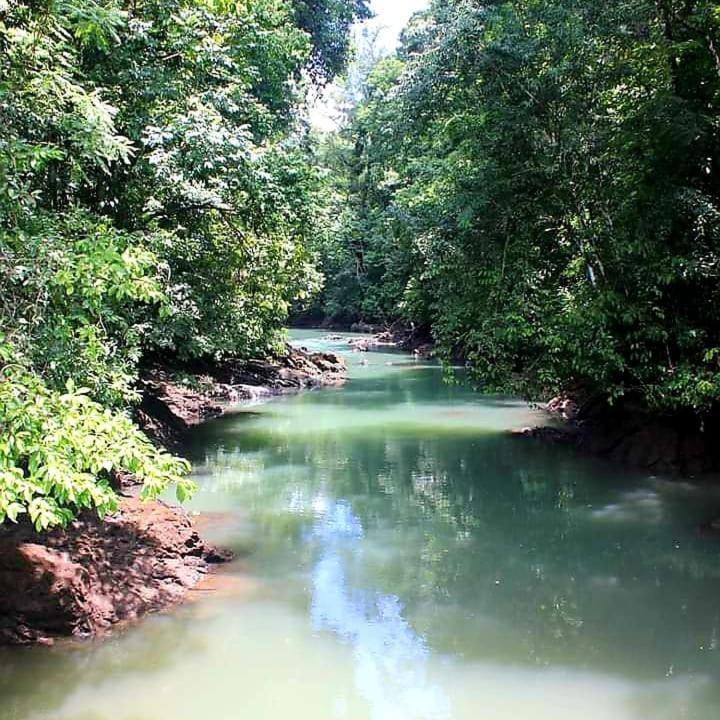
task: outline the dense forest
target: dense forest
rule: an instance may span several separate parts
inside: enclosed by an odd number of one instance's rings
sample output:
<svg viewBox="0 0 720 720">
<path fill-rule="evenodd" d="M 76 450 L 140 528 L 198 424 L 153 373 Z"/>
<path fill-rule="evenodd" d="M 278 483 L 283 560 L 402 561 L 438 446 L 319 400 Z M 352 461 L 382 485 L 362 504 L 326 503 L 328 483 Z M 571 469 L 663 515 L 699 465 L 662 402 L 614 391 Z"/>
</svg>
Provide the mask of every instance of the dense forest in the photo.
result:
<svg viewBox="0 0 720 720">
<path fill-rule="evenodd" d="M 337 132 L 321 134 L 308 127 L 307 100 L 347 69 L 353 24 L 371 15 L 366 0 L 11 0 L 0 5 L 0 521 L 27 515 L 38 529 L 66 523 L 80 508 L 112 509 L 116 500 L 107 478 L 120 468 L 144 479 L 147 498 L 175 483 L 180 499 L 192 492 L 185 462 L 155 448 L 131 421 L 141 364 L 147 357 L 194 359 L 262 356 L 280 350 L 291 309 L 329 323 L 407 324 L 431 333 L 443 360 L 466 362 L 479 386 L 539 398 L 578 385 L 611 401 L 629 397 L 658 412 L 685 413 L 699 424 L 717 409 L 720 393 L 720 194 L 717 178 L 720 65 L 720 10 L 708 0 L 511 0 L 435 0 L 406 27 L 398 50 L 389 55 L 362 48 L 349 75 L 345 120 Z"/>
<path fill-rule="evenodd" d="M 344 67 L 352 22 L 369 14 L 364 0 L 36 0 L 0 2 L 0 472 L 0 521 L 28 515 L 38 529 L 65 523 L 80 509 L 94 506 L 102 513 L 114 507 L 116 499 L 107 475 L 122 468 L 144 480 L 144 495 L 152 498 L 174 482 L 181 500 L 193 489 L 183 477 L 188 465 L 153 447 L 131 421 L 127 411 L 137 400 L 138 368 L 148 354 L 188 358 L 266 354 L 280 343 L 289 305 L 320 286 L 310 249 L 309 233 L 321 213 L 319 171 L 313 162 L 300 110 L 306 93 L 327 83 Z"/>
<path fill-rule="evenodd" d="M 358 321 L 386 324 L 399 320 L 431 330 L 443 358 L 465 360 L 482 388 L 518 391 L 537 398 L 577 385 L 614 401 L 625 398 L 662 413 L 686 413 L 692 422 L 715 410 L 720 396 L 720 216 L 717 170 L 720 97 L 720 12 L 717 3 L 700 0 L 522 0 L 504 1 L 438 0 L 409 23 L 398 52 L 376 64 L 369 74 L 359 103 L 350 109 L 344 129 L 327 140 L 324 147 L 337 223 L 321 253 L 327 285 L 315 311 L 340 324 Z"/>
</svg>

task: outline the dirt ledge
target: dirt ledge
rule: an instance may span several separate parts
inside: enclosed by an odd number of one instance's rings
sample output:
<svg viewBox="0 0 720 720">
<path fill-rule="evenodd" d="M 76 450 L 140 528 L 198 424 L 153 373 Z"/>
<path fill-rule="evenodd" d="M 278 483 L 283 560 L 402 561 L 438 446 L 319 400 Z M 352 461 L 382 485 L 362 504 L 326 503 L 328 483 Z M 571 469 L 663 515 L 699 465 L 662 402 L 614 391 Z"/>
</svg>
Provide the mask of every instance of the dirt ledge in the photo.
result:
<svg viewBox="0 0 720 720">
<path fill-rule="evenodd" d="M 695 417 L 666 416 L 650 412 L 629 402 L 612 406 L 599 397 L 589 397 L 577 393 L 560 396 L 551 400 L 543 407 L 554 420 L 551 426 L 531 427 L 514 432 L 515 436 L 533 438 L 541 441 L 570 445 L 587 454 L 599 456 L 629 467 L 671 476 L 699 476 L 720 471 L 720 450 L 717 439 L 720 428 L 720 418 L 708 418 L 702 423 Z"/>
<path fill-rule="evenodd" d="M 206 544 L 196 531 L 188 514 L 181 509 L 158 502 L 143 502 L 137 498 L 123 497 L 118 512 L 102 520 L 87 512 L 67 528 L 36 534 L 29 524 L 0 526 L 0 644 L 51 644 L 55 638 L 65 636 L 85 637 L 102 634 L 118 623 L 131 621 L 145 614 L 170 607 L 183 601 L 187 592 L 205 576 L 213 564 L 230 560 L 230 554 Z"/>
<path fill-rule="evenodd" d="M 196 364 L 190 368 L 157 363 L 146 368 L 142 380 L 143 399 L 136 418 L 141 427 L 153 440 L 167 448 L 175 449 L 180 446 L 191 429 L 211 419 L 222 416 L 230 408 L 239 404 L 256 402 L 265 398 L 326 386 L 343 384 L 346 379 L 346 364 L 341 356 L 331 353 L 313 353 L 287 346 L 285 355 L 267 360 L 233 360 L 217 363 Z"/>
</svg>

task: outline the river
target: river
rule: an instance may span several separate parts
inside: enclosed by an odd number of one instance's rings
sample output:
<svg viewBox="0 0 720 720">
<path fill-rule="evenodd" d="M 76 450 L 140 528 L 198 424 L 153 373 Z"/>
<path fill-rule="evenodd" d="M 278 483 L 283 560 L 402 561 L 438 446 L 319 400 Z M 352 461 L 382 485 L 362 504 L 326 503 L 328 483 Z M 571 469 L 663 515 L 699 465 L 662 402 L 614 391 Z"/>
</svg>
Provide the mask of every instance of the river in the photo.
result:
<svg viewBox="0 0 720 720">
<path fill-rule="evenodd" d="M 720 710 L 720 543 L 697 530 L 720 508 L 720 493 L 713 488 L 638 474 L 533 441 L 509 437 L 506 431 L 539 420 L 534 411 L 515 399 L 479 396 L 464 386 L 445 384 L 440 368 L 398 353 L 349 354 L 350 380 L 346 385 L 244 407 L 197 430 L 189 448 L 200 489 L 189 508 L 214 519 L 204 532 L 235 550 L 239 559 L 213 579 L 217 589 L 194 592 L 198 600 L 171 612 L 153 616 L 108 640 L 0 653 L 0 719 L 9 720 L 718 720 Z M 348 349 L 318 331 L 294 332 L 295 341 L 315 349 Z"/>
</svg>

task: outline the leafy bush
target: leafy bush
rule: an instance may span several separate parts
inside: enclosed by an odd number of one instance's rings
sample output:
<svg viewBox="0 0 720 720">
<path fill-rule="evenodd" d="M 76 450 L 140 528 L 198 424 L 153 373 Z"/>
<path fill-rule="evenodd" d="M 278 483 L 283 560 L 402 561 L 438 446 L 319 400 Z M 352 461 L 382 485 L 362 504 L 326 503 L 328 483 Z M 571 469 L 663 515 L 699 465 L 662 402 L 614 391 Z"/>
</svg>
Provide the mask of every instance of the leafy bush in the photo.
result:
<svg viewBox="0 0 720 720">
<path fill-rule="evenodd" d="M 144 246 L 146 237 L 118 231 L 105 220 L 75 211 L 59 218 L 40 213 L 20 229 L 0 231 L 0 260 L 7 271 L 0 279 L 0 315 L 11 338 L 50 385 L 62 388 L 69 376 L 79 385 L 89 388 L 96 399 L 116 406 L 134 398 L 133 384 L 136 379 L 136 366 L 146 339 L 149 324 L 168 312 L 158 258 Z"/>
<path fill-rule="evenodd" d="M 160 351 L 184 358 L 246 356 L 278 348 L 289 305 L 315 291 L 320 281 L 307 242 L 323 217 L 318 171 L 298 117 L 306 69 L 324 82 L 344 64 L 351 21 L 368 13 L 364 0 L 213 2 L 202 0 L 41 0 L 29 2 L 0 2 L 0 316 L 2 372 L 0 379 L 0 522 L 27 513 L 38 529 L 62 524 L 84 507 L 106 512 L 116 504 L 106 476 L 121 469 L 142 478 L 145 496 L 152 498 L 173 482 L 181 499 L 190 492 L 185 463 L 154 449 L 122 411 L 137 400 L 138 370 L 143 357 Z"/>
<path fill-rule="evenodd" d="M 26 513 L 38 530 L 65 525 L 81 510 L 91 508 L 103 515 L 116 509 L 118 500 L 108 481 L 111 472 L 122 471 L 132 473 L 143 482 L 142 496 L 155 499 L 171 485 L 175 485 L 177 497 L 182 501 L 194 491 L 194 484 L 184 477 L 190 469 L 187 462 L 155 448 L 124 412 L 109 410 L 90 398 L 88 388 L 78 388 L 69 380 L 64 391 L 52 390 L 19 360 L 16 351 L 0 337 L 0 514 L 0 524 L 7 518 L 14 522 Z"/>
</svg>

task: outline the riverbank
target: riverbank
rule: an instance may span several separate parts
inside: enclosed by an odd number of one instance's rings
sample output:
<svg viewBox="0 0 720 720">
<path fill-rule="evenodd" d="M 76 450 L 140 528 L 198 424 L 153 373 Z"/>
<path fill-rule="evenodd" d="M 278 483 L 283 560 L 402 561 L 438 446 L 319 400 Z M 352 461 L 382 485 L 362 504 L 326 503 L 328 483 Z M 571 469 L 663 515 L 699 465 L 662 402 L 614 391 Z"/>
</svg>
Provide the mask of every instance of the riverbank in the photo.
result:
<svg viewBox="0 0 720 720">
<path fill-rule="evenodd" d="M 158 501 L 145 502 L 133 497 L 121 497 L 118 511 L 101 520 L 93 513 L 86 513 L 66 527 L 37 535 L 29 524 L 0 527 L 0 644 L 52 644 L 57 637 L 87 637 L 105 633 L 117 624 L 131 622 L 148 613 L 165 609 L 181 603 L 189 590 L 205 577 L 214 565 L 230 559 L 230 553 L 213 547 L 201 539 L 186 511 Z"/>
<path fill-rule="evenodd" d="M 142 401 L 136 413 L 136 420 L 152 440 L 166 448 L 177 450 L 193 428 L 211 419 L 220 417 L 233 407 L 246 403 L 251 403 L 275 396 L 343 383 L 346 378 L 346 366 L 342 357 L 333 353 L 313 353 L 287 345 L 284 354 L 264 360 L 231 360 L 219 363 L 212 362 L 196 363 L 192 367 L 155 362 L 144 368 L 142 384 Z"/>
<path fill-rule="evenodd" d="M 39 534 L 27 523 L 0 525 L 0 644 L 50 644 L 60 637 L 87 637 L 105 634 L 113 628 L 184 602 L 188 592 L 210 573 L 215 565 L 229 560 L 232 555 L 205 542 L 184 510 L 158 501 L 144 502 L 135 497 L 136 484 L 131 474 L 114 477 L 120 499 L 118 511 L 103 520 L 87 512 L 65 528 Z M 241 404 L 281 394 L 341 383 L 345 378 L 345 364 L 338 355 L 323 353 L 310 353 L 288 347 L 285 354 L 268 360 L 232 361 L 189 367 L 152 365 L 145 370 L 142 382 L 143 400 L 137 412 L 137 421 L 156 444 L 178 452 L 191 429 Z"/>
<path fill-rule="evenodd" d="M 660 415 L 628 402 L 610 405 L 599 398 L 587 397 L 580 393 L 555 397 L 543 406 L 552 421 L 549 425 L 524 428 L 513 433 L 517 436 L 571 446 L 583 453 L 601 457 L 626 466 L 656 473 L 681 476 L 695 476 L 718 471 L 720 467 L 720 452 L 716 440 L 720 425 L 717 420 L 707 419 L 701 422 L 697 417 Z"/>
<path fill-rule="evenodd" d="M 321 329 L 329 333 L 328 338 L 346 342 L 352 352 L 366 352 L 387 349 L 397 349 L 425 358 L 433 357 L 435 353 L 434 342 L 429 327 L 413 325 L 401 322 L 396 322 L 388 326 L 374 325 L 361 322 L 345 325 L 326 321 L 320 325 Z M 313 329 L 313 327 L 299 324 L 296 329 Z M 351 337 L 346 337 L 347 333 L 355 334 Z"/>
</svg>

